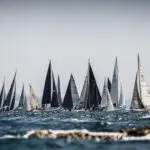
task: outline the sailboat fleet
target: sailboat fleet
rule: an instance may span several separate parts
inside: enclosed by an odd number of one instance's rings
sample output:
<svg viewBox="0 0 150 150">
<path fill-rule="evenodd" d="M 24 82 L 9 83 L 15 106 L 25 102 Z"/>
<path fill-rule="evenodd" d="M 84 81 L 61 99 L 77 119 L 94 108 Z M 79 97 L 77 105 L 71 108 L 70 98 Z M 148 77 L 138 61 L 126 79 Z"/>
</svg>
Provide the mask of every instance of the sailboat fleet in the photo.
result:
<svg viewBox="0 0 150 150">
<path fill-rule="evenodd" d="M 88 67 L 83 86 L 80 97 L 79 95 L 76 84 L 73 74 L 70 75 L 70 77 L 65 95 L 62 101 L 61 90 L 60 78 L 58 75 L 57 81 L 57 85 L 56 83 L 53 71 L 51 65 L 51 60 L 49 63 L 44 86 L 42 99 L 40 104 L 36 96 L 33 88 L 31 84 L 29 84 L 29 91 L 30 93 L 28 98 L 25 93 L 24 84 L 23 84 L 20 97 L 19 102 L 17 106 L 15 105 L 16 99 L 16 79 L 17 71 L 15 74 L 9 90 L 6 96 L 5 85 L 5 78 L 0 92 L 0 108 L 1 112 L 10 111 L 21 111 L 19 110 L 28 111 L 54 110 L 58 109 L 69 110 L 67 111 L 76 110 L 103 111 L 110 111 L 121 110 L 126 108 L 125 99 L 123 94 L 123 90 L 122 83 L 120 79 L 119 71 L 118 66 L 118 61 L 116 57 L 113 75 L 111 83 L 109 78 L 105 77 L 103 89 L 101 95 L 91 64 L 89 60 Z M 145 79 L 142 66 L 140 62 L 139 54 L 138 56 L 138 66 L 135 81 L 131 105 L 131 110 L 150 110 L 150 90 L 148 84 Z"/>
</svg>

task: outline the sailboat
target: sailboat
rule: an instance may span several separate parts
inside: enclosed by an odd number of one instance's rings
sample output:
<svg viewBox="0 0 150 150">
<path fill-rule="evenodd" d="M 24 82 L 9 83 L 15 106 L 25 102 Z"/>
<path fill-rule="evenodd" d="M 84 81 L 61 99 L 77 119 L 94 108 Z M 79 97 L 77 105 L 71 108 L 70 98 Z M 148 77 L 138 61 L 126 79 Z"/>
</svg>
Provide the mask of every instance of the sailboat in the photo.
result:
<svg viewBox="0 0 150 150">
<path fill-rule="evenodd" d="M 35 93 L 31 85 L 32 84 L 29 84 L 30 92 L 30 98 L 29 96 L 30 103 L 31 111 L 38 111 L 40 108 L 39 104 L 35 95 Z"/>
<path fill-rule="evenodd" d="M 116 56 L 116 58 L 115 65 L 113 75 L 111 87 L 110 94 L 113 101 L 113 104 L 115 108 L 119 108 L 123 106 L 121 105 L 125 105 L 123 94 L 123 91 L 121 82 L 119 76 L 118 61 Z"/>
<path fill-rule="evenodd" d="M 113 103 L 108 89 L 108 82 L 107 78 L 105 78 L 103 90 L 102 97 L 101 105 L 101 109 L 107 111 L 113 111 L 114 109 Z"/>
<path fill-rule="evenodd" d="M 89 62 L 88 66 L 88 70 L 84 83 L 80 98 L 80 104 L 77 106 L 82 109 L 82 108 L 90 110 L 92 109 L 93 110 L 97 109 L 101 103 L 101 97 L 97 84 L 92 68 L 90 62 Z"/>
<path fill-rule="evenodd" d="M 15 92 L 15 86 L 16 72 L 15 74 L 12 82 L 8 93 L 5 100 L 4 99 L 3 108 L 2 107 L 3 111 L 9 111 L 10 109 L 11 106 L 12 108 L 11 104 L 12 106 L 12 101 L 14 101 L 14 99 L 13 99 L 15 95 L 14 96 Z"/>
<path fill-rule="evenodd" d="M 4 99 L 5 101 L 5 79 L 4 79 L 2 88 L 0 94 L 0 110 L 2 110 Z"/>
<path fill-rule="evenodd" d="M 48 69 L 45 82 L 43 94 L 42 101 L 42 108 L 45 109 L 49 107 L 50 107 L 51 101 L 51 90 L 52 92 L 51 85 L 51 60 L 48 67 Z"/>
<path fill-rule="evenodd" d="M 77 89 L 73 75 L 71 74 L 69 82 L 67 88 L 64 98 L 63 104 L 63 108 L 67 109 L 71 111 L 71 110 L 76 108 L 76 107 L 79 102 L 79 97 Z"/>
<path fill-rule="evenodd" d="M 57 90 L 56 86 L 53 72 L 52 72 L 53 86 L 52 97 L 51 104 L 51 108 L 56 108 L 60 107 L 60 103 L 59 103 Z"/>
<path fill-rule="evenodd" d="M 150 110 L 150 90 L 147 82 L 146 82 L 144 74 L 142 70 L 143 70 L 142 66 L 141 65 L 139 55 L 138 56 L 138 70 L 137 70 L 135 82 L 134 87 L 133 95 L 131 105 L 131 109 L 137 109 L 137 110 L 139 109 Z"/>
</svg>

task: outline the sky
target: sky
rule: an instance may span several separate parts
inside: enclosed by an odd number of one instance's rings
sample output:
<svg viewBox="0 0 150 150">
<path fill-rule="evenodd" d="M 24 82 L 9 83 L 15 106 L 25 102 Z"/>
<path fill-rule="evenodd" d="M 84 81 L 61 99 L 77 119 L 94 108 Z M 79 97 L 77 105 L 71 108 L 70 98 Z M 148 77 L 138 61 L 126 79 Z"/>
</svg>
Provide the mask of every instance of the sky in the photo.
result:
<svg viewBox="0 0 150 150">
<path fill-rule="evenodd" d="M 102 90 L 105 76 L 112 78 L 113 70 L 116 56 L 118 57 L 118 61 L 120 77 L 123 85 L 124 94 L 127 99 L 131 99 L 133 91 L 135 76 L 137 69 L 137 53 L 139 53 L 141 58 L 141 62 L 143 66 L 146 78 L 150 83 L 150 16 L 150 1 L 146 0 L 109 0 L 40 0 L 0 0 L 0 80 L 1 86 L 5 76 L 6 84 L 6 91 L 8 91 L 16 69 L 17 69 L 17 93 L 20 94 L 22 85 L 24 82 L 27 95 L 29 92 L 28 84 L 31 83 L 38 97 L 42 96 L 45 79 L 48 65 L 50 59 L 52 62 L 52 66 L 56 80 L 59 73 L 60 75 L 62 91 L 62 96 L 65 93 L 69 78 L 71 72 L 74 76 L 80 94 L 81 92 L 87 69 L 88 61 L 89 58 L 101 92 Z"/>
</svg>

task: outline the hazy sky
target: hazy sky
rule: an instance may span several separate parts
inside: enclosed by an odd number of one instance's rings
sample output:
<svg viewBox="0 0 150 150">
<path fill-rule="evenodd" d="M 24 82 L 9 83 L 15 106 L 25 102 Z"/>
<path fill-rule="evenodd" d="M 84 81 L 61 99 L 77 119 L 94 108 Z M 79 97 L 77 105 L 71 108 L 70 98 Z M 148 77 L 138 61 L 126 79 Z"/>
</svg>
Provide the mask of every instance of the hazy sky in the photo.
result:
<svg viewBox="0 0 150 150">
<path fill-rule="evenodd" d="M 129 99 L 131 97 L 137 68 L 137 62 L 136 57 L 138 52 L 140 53 L 141 61 L 143 65 L 147 80 L 150 81 L 150 1 L 146 0 L 121 0 L 117 1 L 109 0 L 56 0 L 40 0 L 0 0 L 0 81 L 2 84 L 4 76 L 6 77 L 6 90 L 8 90 L 16 69 L 18 69 L 17 78 L 17 93 L 20 93 L 22 84 L 24 81 L 26 88 L 26 92 L 29 93 L 28 83 L 31 83 L 35 91 L 37 96 L 41 96 L 43 91 L 44 82 L 49 61 L 51 58 L 55 77 L 60 74 L 62 89 L 62 93 L 64 94 L 69 79 L 70 73 L 73 73 L 80 93 L 81 91 L 87 69 L 88 58 L 90 58 L 96 78 L 102 92 L 103 83 L 105 76 L 112 78 L 115 57 L 118 56 L 120 75 L 123 84 L 125 96 Z"/>
</svg>

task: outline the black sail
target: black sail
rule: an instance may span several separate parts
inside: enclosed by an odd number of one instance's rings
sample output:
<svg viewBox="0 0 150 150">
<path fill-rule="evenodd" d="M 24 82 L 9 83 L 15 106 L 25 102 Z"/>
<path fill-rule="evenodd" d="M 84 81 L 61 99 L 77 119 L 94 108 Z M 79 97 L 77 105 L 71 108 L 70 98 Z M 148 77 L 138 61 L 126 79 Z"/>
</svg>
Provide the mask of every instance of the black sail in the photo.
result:
<svg viewBox="0 0 150 150">
<path fill-rule="evenodd" d="M 44 89 L 43 93 L 42 102 L 42 107 L 43 107 L 48 104 L 51 104 L 51 63 L 50 61 L 49 65 L 46 77 Z"/>
<path fill-rule="evenodd" d="M 88 97 L 85 107 L 87 109 L 93 108 L 93 109 L 97 108 L 100 103 L 101 103 L 101 99 L 100 92 L 99 92 L 95 77 L 91 66 L 89 62 L 89 77 L 88 84 L 89 82 L 88 87 L 89 85 L 88 93 Z"/>
<path fill-rule="evenodd" d="M 54 74 L 52 72 L 53 83 L 53 87 L 52 96 L 51 107 L 59 107 L 58 97 L 57 92 L 56 84 L 55 83 Z"/>
<path fill-rule="evenodd" d="M 107 83 L 109 92 L 111 92 L 111 83 L 109 77 Z"/>
<path fill-rule="evenodd" d="M 10 106 L 13 96 L 13 92 L 15 83 L 16 73 L 15 74 L 13 80 L 8 93 L 5 100 L 3 104 L 3 108 L 4 110 L 8 110 Z"/>
<path fill-rule="evenodd" d="M 58 100 L 60 107 L 62 104 L 61 91 L 60 81 L 59 74 L 58 77 L 57 88 L 58 96 Z"/>
<path fill-rule="evenodd" d="M 14 87 L 15 85 L 14 89 L 13 96 L 11 103 L 10 108 L 9 110 L 13 110 L 15 105 L 16 93 L 16 81 Z"/>
<path fill-rule="evenodd" d="M 4 80 L 3 84 L 0 95 L 0 109 L 2 106 L 3 102 L 5 99 L 5 82 Z"/>
<path fill-rule="evenodd" d="M 24 85 L 23 85 L 21 94 L 19 103 L 18 107 L 19 109 L 23 109 L 24 107 Z"/>
<path fill-rule="evenodd" d="M 69 80 L 69 81 L 66 92 L 64 97 L 63 106 L 66 110 L 67 109 L 71 110 L 73 107 L 72 95 L 71 90 L 71 80 Z"/>
</svg>

